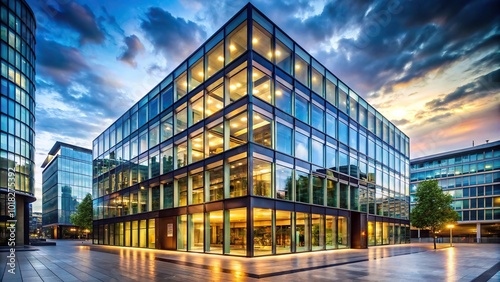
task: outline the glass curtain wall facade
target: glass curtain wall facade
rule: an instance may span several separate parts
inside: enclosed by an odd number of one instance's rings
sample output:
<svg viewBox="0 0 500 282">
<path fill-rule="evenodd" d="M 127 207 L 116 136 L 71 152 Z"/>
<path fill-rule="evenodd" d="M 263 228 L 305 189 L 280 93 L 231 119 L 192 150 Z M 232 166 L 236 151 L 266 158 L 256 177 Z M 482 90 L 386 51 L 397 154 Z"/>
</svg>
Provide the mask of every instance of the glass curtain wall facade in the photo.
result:
<svg viewBox="0 0 500 282">
<path fill-rule="evenodd" d="M 83 235 L 85 236 L 89 231 L 73 225 L 70 221 L 70 215 L 76 212 L 77 207 L 86 195 L 92 193 L 92 150 L 60 142 L 56 142 L 48 154 L 41 167 L 43 168 L 42 177 L 42 222 L 44 235 L 50 238 L 59 239 L 78 238 Z"/>
<path fill-rule="evenodd" d="M 94 243 L 246 256 L 268 255 L 342 248 L 362 248 L 368 245 L 405 243 L 409 240 L 409 138 L 312 57 L 249 3 L 190 57 L 97 138 L 93 141 Z M 369 232 L 380 234 L 377 240 L 368 241 Z"/>
<path fill-rule="evenodd" d="M 34 15 L 31 9 L 24 0 L 5 0 L 0 3 L 1 22 L 0 20 L 1 36 L 0 45 L 1 51 L 0 82 L 1 86 L 0 97 L 0 246 L 6 246 L 12 233 L 14 223 L 7 222 L 16 219 L 15 230 L 16 245 L 29 244 L 29 204 L 35 201 L 34 192 L 34 159 L 35 151 L 34 147 L 35 99 L 35 32 L 36 24 Z"/>
<path fill-rule="evenodd" d="M 500 141 L 493 142 L 463 149 L 418 158 L 411 160 L 411 179 L 410 192 L 411 206 L 415 204 L 414 196 L 419 182 L 432 179 L 438 180 L 439 186 L 447 193 L 453 196 L 452 206 L 458 213 L 460 217 L 458 225 L 453 228 L 454 242 L 500 242 Z M 412 230 L 412 237 L 418 238 L 418 230 Z M 421 237 L 428 235 L 421 232 Z M 447 239 L 447 232 L 442 236 Z"/>
</svg>

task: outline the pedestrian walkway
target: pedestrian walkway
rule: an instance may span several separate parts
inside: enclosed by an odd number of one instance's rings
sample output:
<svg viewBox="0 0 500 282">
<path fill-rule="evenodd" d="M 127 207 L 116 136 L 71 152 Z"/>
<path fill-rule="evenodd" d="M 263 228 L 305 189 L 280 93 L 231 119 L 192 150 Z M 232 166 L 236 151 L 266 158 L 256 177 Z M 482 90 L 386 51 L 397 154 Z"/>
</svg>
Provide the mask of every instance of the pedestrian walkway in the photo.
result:
<svg viewBox="0 0 500 282">
<path fill-rule="evenodd" d="M 150 281 L 273 281 L 279 279 L 285 281 L 406 281 L 481 281 L 498 281 L 500 266 L 500 244 L 458 244 L 451 248 L 441 243 L 438 250 L 433 250 L 431 243 L 373 247 L 366 250 L 342 250 L 253 258 L 231 257 L 226 256 L 105 246 L 94 246 L 87 242 L 58 240 L 56 246 L 37 247 L 39 251 L 20 252 L 16 253 L 15 274 L 8 273 L 7 252 L 0 253 L 0 277 L 5 281 Z"/>
</svg>

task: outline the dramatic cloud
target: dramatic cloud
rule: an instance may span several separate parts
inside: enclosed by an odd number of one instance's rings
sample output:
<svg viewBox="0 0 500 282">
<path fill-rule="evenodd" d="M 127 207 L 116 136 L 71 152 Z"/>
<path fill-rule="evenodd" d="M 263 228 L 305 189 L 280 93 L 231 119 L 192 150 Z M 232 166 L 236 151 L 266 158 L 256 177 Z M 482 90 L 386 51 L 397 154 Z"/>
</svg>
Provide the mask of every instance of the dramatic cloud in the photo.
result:
<svg viewBox="0 0 500 282">
<path fill-rule="evenodd" d="M 446 95 L 442 98 L 435 99 L 425 104 L 431 110 L 435 108 L 452 105 L 455 106 L 460 106 L 469 101 L 475 100 L 492 95 L 500 93 L 500 69 L 496 70 L 478 78 L 475 81 L 459 87 L 453 92 Z"/>
<path fill-rule="evenodd" d="M 67 86 L 76 75 L 89 69 L 85 59 L 78 49 L 60 44 L 56 42 L 43 39 L 38 39 L 36 47 L 38 56 L 37 61 L 38 73 L 43 77 L 47 77 L 64 86 Z"/>
<path fill-rule="evenodd" d="M 73 1 L 61 1 L 58 8 L 49 5 L 44 7 L 44 10 L 49 17 L 61 24 L 69 27 L 78 32 L 80 37 L 79 40 L 80 45 L 87 43 L 94 43 L 99 44 L 103 43 L 105 38 L 103 30 L 98 26 L 95 15 L 87 5 L 81 5 Z"/>
<path fill-rule="evenodd" d="M 135 57 L 139 54 L 143 52 L 144 52 L 144 47 L 139 38 L 135 35 L 131 35 L 124 38 L 124 42 L 126 45 L 124 52 L 120 55 L 117 59 L 133 67 L 137 67 L 137 62 L 135 61 Z"/>
<path fill-rule="evenodd" d="M 147 37 L 153 44 L 155 51 L 164 55 L 170 68 L 174 67 L 175 65 L 183 60 L 199 46 L 206 37 L 206 32 L 197 24 L 191 21 L 188 21 L 182 18 L 175 17 L 169 12 L 157 7 L 153 7 L 148 10 L 140 25 Z"/>
</svg>

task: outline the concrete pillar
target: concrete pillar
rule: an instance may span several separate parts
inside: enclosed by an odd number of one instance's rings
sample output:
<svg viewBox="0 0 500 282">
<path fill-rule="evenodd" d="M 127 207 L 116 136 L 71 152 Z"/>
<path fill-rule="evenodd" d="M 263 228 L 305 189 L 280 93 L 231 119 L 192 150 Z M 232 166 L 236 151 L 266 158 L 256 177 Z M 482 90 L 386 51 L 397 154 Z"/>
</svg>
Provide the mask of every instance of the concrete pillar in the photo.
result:
<svg viewBox="0 0 500 282">
<path fill-rule="evenodd" d="M 477 243 L 481 243 L 481 223 L 476 223 L 476 231 L 477 229 L 476 236 L 476 241 Z"/>
</svg>

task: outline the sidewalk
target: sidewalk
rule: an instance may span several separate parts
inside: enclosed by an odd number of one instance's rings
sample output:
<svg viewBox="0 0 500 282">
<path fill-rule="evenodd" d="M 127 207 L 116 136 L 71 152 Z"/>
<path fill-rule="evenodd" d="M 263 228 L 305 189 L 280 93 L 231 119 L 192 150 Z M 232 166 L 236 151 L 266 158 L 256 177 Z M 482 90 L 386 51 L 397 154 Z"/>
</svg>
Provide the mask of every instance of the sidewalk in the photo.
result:
<svg viewBox="0 0 500 282">
<path fill-rule="evenodd" d="M 438 244 L 439 250 L 432 250 L 432 244 L 424 243 L 374 247 L 363 250 L 339 250 L 255 258 L 246 258 L 157 250 L 89 245 L 91 242 L 57 240 L 57 246 L 38 247 L 39 251 L 16 253 L 16 275 L 8 274 L 7 253 L 0 253 L 0 278 L 6 281 L 177 281 L 276 281 L 277 279 L 287 281 L 337 281 L 341 280 L 376 281 L 471 281 L 478 277 L 480 281 L 498 281 L 500 266 L 500 244 L 456 244 L 454 248 L 449 248 L 447 244 Z"/>
</svg>

